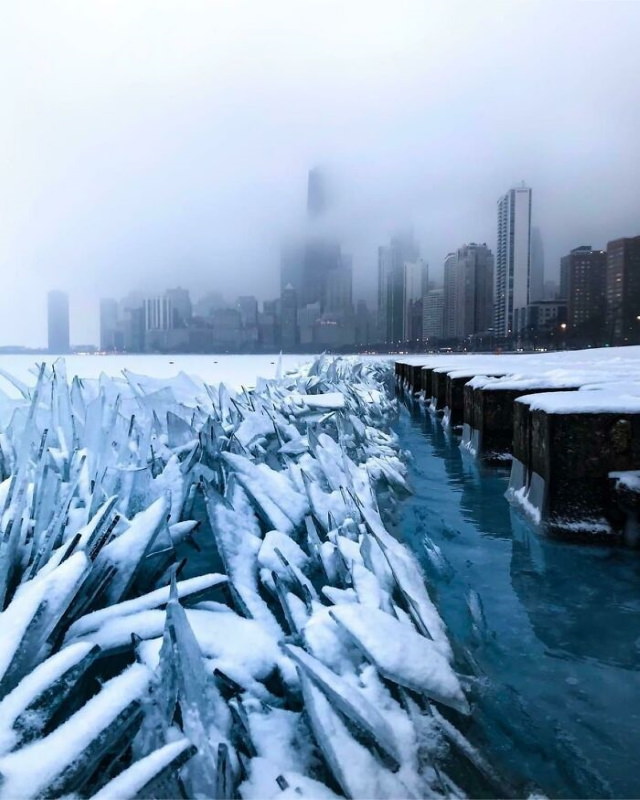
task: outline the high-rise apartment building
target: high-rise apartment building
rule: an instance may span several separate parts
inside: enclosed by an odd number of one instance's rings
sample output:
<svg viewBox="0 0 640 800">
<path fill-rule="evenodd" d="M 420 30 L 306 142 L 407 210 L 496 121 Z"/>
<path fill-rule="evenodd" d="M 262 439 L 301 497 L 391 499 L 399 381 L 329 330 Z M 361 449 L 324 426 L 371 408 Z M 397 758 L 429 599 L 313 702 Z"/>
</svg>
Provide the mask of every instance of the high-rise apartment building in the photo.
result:
<svg viewBox="0 0 640 800">
<path fill-rule="evenodd" d="M 472 335 L 486 332 L 492 327 L 493 319 L 494 279 L 494 259 L 490 249 L 484 244 L 471 243 L 463 245 L 454 253 L 449 253 L 445 259 L 444 270 L 443 309 L 443 338 L 460 340 Z"/>
<path fill-rule="evenodd" d="M 607 253 L 603 250 L 593 250 L 591 246 L 584 245 L 572 249 L 569 254 L 561 258 L 561 289 L 560 294 L 567 307 L 567 321 L 568 331 L 589 338 L 594 338 L 602 332 L 605 321 L 607 270 Z"/>
<path fill-rule="evenodd" d="M 422 335 L 423 341 L 427 343 L 432 340 L 438 340 L 443 338 L 444 332 L 444 289 L 441 288 L 437 289 L 430 288 L 423 300 L 423 330 Z"/>
<path fill-rule="evenodd" d="M 456 256 L 456 272 L 457 314 L 455 320 L 455 338 L 461 339 L 475 334 L 486 333 L 492 327 L 493 319 L 494 263 L 492 251 L 484 244 L 471 243 L 458 249 Z"/>
<path fill-rule="evenodd" d="M 47 298 L 48 304 L 48 351 L 52 354 L 67 354 L 70 350 L 69 321 L 69 303 L 67 294 L 60 291 L 50 291 Z"/>
<path fill-rule="evenodd" d="M 611 240 L 607 245 L 607 271 L 606 294 L 607 321 L 609 328 L 611 344 L 640 343 L 640 236 Z"/>
<path fill-rule="evenodd" d="M 526 326 L 526 312 L 530 297 L 531 261 L 531 220 L 532 192 L 530 188 L 523 186 L 511 189 L 498 201 L 498 229 L 495 271 L 494 328 L 496 336 L 504 337 L 519 333 Z"/>
</svg>

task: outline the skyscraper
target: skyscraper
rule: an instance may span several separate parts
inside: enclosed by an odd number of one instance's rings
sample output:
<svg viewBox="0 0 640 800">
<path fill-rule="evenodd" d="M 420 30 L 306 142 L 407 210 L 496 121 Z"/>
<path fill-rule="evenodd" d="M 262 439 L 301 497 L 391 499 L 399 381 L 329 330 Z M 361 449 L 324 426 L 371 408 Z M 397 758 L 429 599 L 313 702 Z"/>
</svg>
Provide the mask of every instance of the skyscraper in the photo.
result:
<svg viewBox="0 0 640 800">
<path fill-rule="evenodd" d="M 519 333 L 526 326 L 526 311 L 530 297 L 531 259 L 531 212 L 532 190 L 524 185 L 511 189 L 498 201 L 498 231 L 495 276 L 494 328 L 497 336 L 504 337 Z"/>
<path fill-rule="evenodd" d="M 328 231 L 324 218 L 329 209 L 328 192 L 326 176 L 318 169 L 311 169 L 308 176 L 307 203 L 307 235 L 297 240 L 292 240 L 285 244 L 281 251 L 280 286 L 281 293 L 290 285 L 296 292 L 298 308 L 319 302 L 324 313 L 325 293 L 329 273 L 344 266 L 344 260 L 338 240 Z"/>
<path fill-rule="evenodd" d="M 414 262 L 404 262 L 404 325 L 403 340 L 408 341 L 414 341 L 422 339 L 422 300 L 428 289 L 428 266 L 422 259 L 418 259 Z"/>
<path fill-rule="evenodd" d="M 297 347 L 299 338 L 298 333 L 298 326 L 297 315 L 298 307 L 296 291 L 290 284 L 282 290 L 280 310 L 281 324 L 281 345 L 283 349 L 291 351 Z"/>
<path fill-rule="evenodd" d="M 67 354 L 70 350 L 69 321 L 69 308 L 68 295 L 60 291 L 50 291 L 48 294 L 48 351 L 52 354 Z"/>
<path fill-rule="evenodd" d="M 607 242 L 607 290 L 606 306 L 611 335 L 611 343 L 619 344 L 640 342 L 640 236 L 630 237 Z"/>
<path fill-rule="evenodd" d="M 561 258 L 561 295 L 567 304 L 567 323 L 569 332 L 589 339 L 598 337 L 604 327 L 607 277 L 607 252 L 602 250 L 593 250 L 591 246 L 584 245 L 573 249 L 568 255 Z"/>
<path fill-rule="evenodd" d="M 419 250 L 411 232 L 402 232 L 392 237 L 390 245 L 378 247 L 378 309 L 381 341 L 389 345 L 398 344 L 404 340 L 406 307 L 405 302 L 405 263 L 411 263 L 417 261 L 419 254 Z"/>
<path fill-rule="evenodd" d="M 494 261 L 492 251 L 484 244 L 471 243 L 458 249 L 456 260 L 456 274 L 457 314 L 455 320 L 455 337 L 461 339 L 475 334 L 486 333 L 492 326 L 493 317 Z"/>
<path fill-rule="evenodd" d="M 317 167 L 310 170 L 308 174 L 307 203 L 307 212 L 309 219 L 316 220 L 323 216 L 328 209 L 327 182 L 326 177 L 320 168 Z"/>
<path fill-rule="evenodd" d="M 431 340 L 443 338 L 444 291 L 444 289 L 429 289 L 423 300 L 423 328 L 422 335 L 423 341 L 428 343 Z"/>
</svg>

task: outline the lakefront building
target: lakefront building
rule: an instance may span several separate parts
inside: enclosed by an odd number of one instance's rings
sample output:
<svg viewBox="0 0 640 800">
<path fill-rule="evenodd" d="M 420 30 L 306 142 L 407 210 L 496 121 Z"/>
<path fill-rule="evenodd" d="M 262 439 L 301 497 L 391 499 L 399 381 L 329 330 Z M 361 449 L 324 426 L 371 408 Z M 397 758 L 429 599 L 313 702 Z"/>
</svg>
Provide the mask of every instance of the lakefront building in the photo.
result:
<svg viewBox="0 0 640 800">
<path fill-rule="evenodd" d="M 508 337 L 514 334 L 519 334 L 526 326 L 527 307 L 530 299 L 531 263 L 531 224 L 532 190 L 524 185 L 511 189 L 498 200 L 498 229 L 495 271 L 494 328 L 497 337 Z"/>
</svg>

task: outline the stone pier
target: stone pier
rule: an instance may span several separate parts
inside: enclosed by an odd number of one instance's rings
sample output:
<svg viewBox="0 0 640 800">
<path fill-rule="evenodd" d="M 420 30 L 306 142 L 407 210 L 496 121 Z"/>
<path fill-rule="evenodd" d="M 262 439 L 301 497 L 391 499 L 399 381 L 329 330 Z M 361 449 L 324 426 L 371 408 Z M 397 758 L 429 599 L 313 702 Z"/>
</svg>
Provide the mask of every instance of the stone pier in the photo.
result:
<svg viewBox="0 0 640 800">
<path fill-rule="evenodd" d="M 508 496 L 551 535 L 586 542 L 615 541 L 624 539 L 625 513 L 624 505 L 616 496 L 616 484 L 611 475 L 640 469 L 640 397 L 608 407 L 602 392 L 566 392 L 522 397 L 514 405 L 513 463 Z"/>
</svg>

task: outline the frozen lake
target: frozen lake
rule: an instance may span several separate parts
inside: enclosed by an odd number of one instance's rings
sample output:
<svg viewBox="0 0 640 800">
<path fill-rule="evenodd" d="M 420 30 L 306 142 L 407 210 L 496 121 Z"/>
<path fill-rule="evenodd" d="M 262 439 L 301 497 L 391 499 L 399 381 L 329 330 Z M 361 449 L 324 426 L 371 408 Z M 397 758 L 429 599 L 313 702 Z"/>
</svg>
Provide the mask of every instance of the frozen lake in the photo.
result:
<svg viewBox="0 0 640 800">
<path fill-rule="evenodd" d="M 279 356 L 273 355 L 116 355 L 64 355 L 68 376 L 77 375 L 84 379 L 96 379 L 103 373 L 113 377 L 120 375 L 123 369 L 156 378 L 171 378 L 182 372 L 199 377 L 209 383 L 224 382 L 233 387 L 253 386 L 259 377 L 275 378 Z M 0 368 L 21 380 L 28 382 L 32 377 L 35 365 L 44 361 L 50 364 L 60 357 L 30 354 L 26 355 L 0 355 Z M 282 366 L 285 371 L 312 360 L 313 355 L 282 355 Z M 2 389 L 7 382 L 1 379 Z"/>
</svg>

